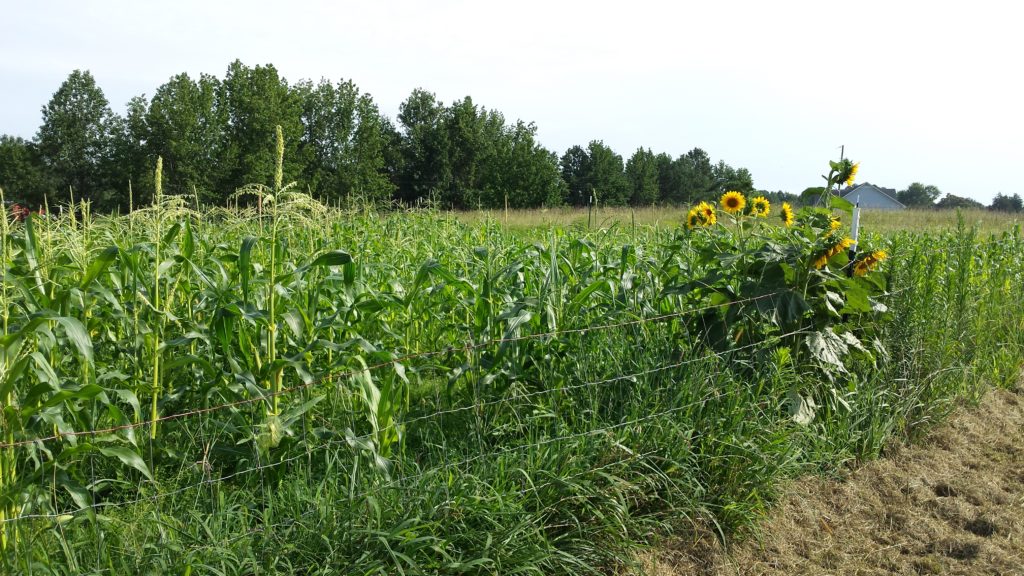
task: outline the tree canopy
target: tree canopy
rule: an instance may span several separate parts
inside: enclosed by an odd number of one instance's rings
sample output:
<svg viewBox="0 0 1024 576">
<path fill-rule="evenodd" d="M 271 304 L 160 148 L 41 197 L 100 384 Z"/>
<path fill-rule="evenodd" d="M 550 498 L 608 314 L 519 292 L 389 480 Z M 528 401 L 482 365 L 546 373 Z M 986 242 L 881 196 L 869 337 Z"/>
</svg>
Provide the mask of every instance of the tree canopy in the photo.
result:
<svg viewBox="0 0 1024 576">
<path fill-rule="evenodd" d="M 914 182 L 905 189 L 897 192 L 897 200 L 908 207 L 931 207 L 942 194 L 942 193 L 937 187 Z"/>
<path fill-rule="evenodd" d="M 300 187 L 325 202 L 430 204 L 455 209 L 508 206 L 522 208 L 568 204 L 641 205 L 682 203 L 713 198 L 726 189 L 754 192 L 753 178 L 746 168 L 735 168 L 697 147 L 677 157 L 640 146 L 627 160 L 599 139 L 571 147 L 560 156 L 537 142 L 537 126 L 520 120 L 510 123 L 500 111 L 484 107 L 469 96 L 447 103 L 419 87 L 401 104 L 395 120 L 382 115 L 375 101 L 350 79 L 288 82 L 273 65 L 248 66 L 237 60 L 229 64 L 224 76 L 176 74 L 154 90 L 152 97 L 135 96 L 121 115 L 112 111 L 104 94 L 89 71 L 73 70 L 43 109 L 43 121 L 33 141 L 4 135 L 0 141 L 0 184 L 8 195 L 30 204 L 65 203 L 72 198 L 90 200 L 97 211 L 117 211 L 151 202 L 155 158 L 163 158 L 163 188 L 169 194 L 193 194 L 200 203 L 225 205 L 238 189 L 249 184 L 271 185 L 275 172 L 275 127 L 281 126 L 285 140 L 284 182 L 299 181 Z"/>
<path fill-rule="evenodd" d="M 957 196 L 952 194 L 948 194 L 936 203 L 936 207 L 942 209 L 969 208 L 974 208 L 979 209 L 984 208 L 984 205 L 977 201 L 969 198 Z"/>
<path fill-rule="evenodd" d="M 1021 212 L 1024 208 L 1024 201 L 1019 194 L 1007 195 L 1000 193 L 998 193 L 994 198 L 989 208 L 996 211 L 1011 212 Z"/>
</svg>

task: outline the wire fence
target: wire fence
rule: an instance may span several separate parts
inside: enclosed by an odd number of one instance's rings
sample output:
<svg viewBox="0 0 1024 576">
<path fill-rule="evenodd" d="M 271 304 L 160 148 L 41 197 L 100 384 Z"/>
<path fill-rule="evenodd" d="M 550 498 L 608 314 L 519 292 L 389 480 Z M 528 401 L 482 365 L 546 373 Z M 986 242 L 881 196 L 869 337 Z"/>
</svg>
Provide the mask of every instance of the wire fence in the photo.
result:
<svg viewBox="0 0 1024 576">
<path fill-rule="evenodd" d="M 475 343 L 469 342 L 459 347 L 450 346 L 443 349 L 398 355 L 389 360 L 354 369 L 349 368 L 327 372 L 306 383 L 284 388 L 279 391 L 266 390 L 254 397 L 142 420 L 132 423 L 91 430 L 70 430 L 49 435 L 8 442 L 0 442 L 0 449 L 17 447 L 64 438 L 100 435 L 147 427 L 164 422 L 183 419 L 267 401 L 311 388 L 331 380 L 356 376 L 362 373 L 421 359 L 459 352 L 468 352 L 502 345 L 534 340 L 552 339 L 561 336 L 583 334 L 652 323 L 695 315 L 699 313 L 731 306 L 742 305 L 773 298 L 784 292 L 778 291 L 767 294 L 689 309 L 668 314 L 586 327 L 491 339 Z"/>
<path fill-rule="evenodd" d="M 622 383 L 636 384 L 647 378 L 691 365 L 717 360 L 765 346 L 768 342 L 754 342 L 726 350 L 698 355 L 627 373 L 518 394 L 514 396 L 484 400 L 393 421 L 381 429 L 369 434 L 351 435 L 320 441 L 317 445 L 277 461 L 259 462 L 254 466 L 217 476 L 208 475 L 196 482 L 164 492 L 116 501 L 106 501 L 54 512 L 24 514 L 0 519 L 0 525 L 19 521 L 40 520 L 66 521 L 80 515 L 127 507 L 142 503 L 152 503 L 210 485 L 217 484 L 278 468 L 309 458 L 315 453 L 371 440 L 378 434 L 391 428 L 405 428 L 468 411 L 479 411 L 499 406 L 521 405 L 545 395 L 565 394 Z M 555 435 L 531 442 L 505 446 L 456 460 L 437 463 L 412 474 L 397 474 L 388 481 L 376 486 L 374 490 L 392 489 L 432 474 L 463 468 L 481 460 L 495 458 L 525 450 L 609 433 L 643 423 L 667 417 L 721 397 L 722 391 L 713 391 L 699 399 L 637 418 L 569 434 Z M 452 352 L 450 348 L 401 356 L 357 370 L 333 371 L 321 375 L 312 382 L 288 388 L 277 393 L 164 416 L 127 425 L 92 430 L 76 431 L 3 443 L 0 448 L 12 448 L 62 439 L 67 437 L 92 436 L 148 426 L 160 422 L 206 415 L 229 408 L 264 401 L 276 395 L 287 395 L 336 378 L 352 377 L 369 370 L 384 368 L 397 363 Z M 623 328 L 688 316 L 728 306 L 749 304 L 768 299 L 773 300 L 781 291 L 721 304 L 697 307 L 674 313 L 586 327 L 508 337 L 467 344 L 466 349 L 476 349 L 524 341 Z M 771 336 L 770 343 L 804 333 L 805 329 Z M 532 490 L 540 489 L 546 485 L 534 485 Z M 335 436 L 343 436 L 335 430 Z"/>
<path fill-rule="evenodd" d="M 551 394 L 565 394 L 622 383 L 635 383 L 647 378 L 703 362 L 717 360 L 788 338 L 806 334 L 806 329 L 773 335 L 767 340 L 734 347 L 728 350 L 685 358 L 626 373 L 517 394 L 512 397 L 499 397 L 397 419 L 372 433 L 345 436 L 335 430 L 335 436 L 280 460 L 260 462 L 253 466 L 217 476 L 206 473 L 201 480 L 172 490 L 123 500 L 98 502 L 90 505 L 54 512 L 25 514 L 0 519 L 0 524 L 33 520 L 65 520 L 82 515 L 149 502 L 155 502 L 201 488 L 280 468 L 310 458 L 315 453 L 370 440 L 383 431 L 408 427 L 462 413 L 520 404 Z M 692 308 L 670 313 L 589 326 L 493 338 L 422 352 L 392 355 L 389 359 L 359 368 L 331 369 L 304 383 L 274 391 L 263 391 L 252 397 L 174 413 L 121 425 L 87 430 L 70 430 L 42 436 L 0 441 L 0 449 L 10 449 L 79 437 L 90 437 L 150 427 L 164 422 L 177 421 L 210 415 L 221 411 L 270 401 L 276 397 L 285 397 L 340 379 L 356 377 L 363 373 L 453 353 L 469 354 L 474 351 L 529 341 L 548 341 L 574 335 L 584 335 L 646 325 L 693 316 L 731 306 L 742 306 L 768 300 L 774 308 L 775 298 L 786 292 L 781 290 L 748 298 Z M 452 461 L 433 463 L 412 474 L 398 474 L 372 489 L 389 490 L 431 475 L 465 467 L 486 459 L 498 458 L 522 451 L 609 433 L 654 420 L 667 418 L 701 404 L 721 398 L 722 391 L 713 391 L 698 399 L 636 418 L 572 433 L 551 436 L 527 443 L 507 445 Z M 635 454 L 576 475 L 591 474 L 630 459 L 643 459 L 655 453 Z M 979 246 L 1020 244 L 1017 237 L 988 239 L 974 244 Z M 520 494 L 539 490 L 555 482 L 570 480 L 570 476 L 527 487 Z M 882 295 L 888 298 L 913 290 L 915 286 L 905 286 Z"/>
</svg>

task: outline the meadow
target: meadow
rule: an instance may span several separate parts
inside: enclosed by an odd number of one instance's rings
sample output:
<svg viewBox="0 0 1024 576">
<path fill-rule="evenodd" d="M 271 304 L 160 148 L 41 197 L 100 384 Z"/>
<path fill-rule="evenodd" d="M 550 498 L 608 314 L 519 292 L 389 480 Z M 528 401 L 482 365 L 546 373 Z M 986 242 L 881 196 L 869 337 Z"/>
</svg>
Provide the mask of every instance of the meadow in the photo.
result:
<svg viewBox="0 0 1024 576">
<path fill-rule="evenodd" d="M 878 457 L 889 441 L 916 436 L 986 388 L 1016 382 L 1024 337 L 1024 239 L 1009 221 L 961 219 L 927 229 L 873 226 L 870 213 L 857 252 L 847 253 L 848 214 L 806 210 L 786 217 L 780 206 L 746 208 L 665 215 L 660 211 L 580 223 L 579 212 L 468 214 L 344 210 L 328 207 L 278 184 L 257 208 L 199 209 L 187 199 L 157 195 L 157 203 L 122 216 L 91 215 L 86 204 L 55 217 L 2 222 L 0 376 L 0 571 L 13 574 L 599 574 L 620 569 L 664 535 L 709 528 L 725 539 L 742 537 L 771 504 L 781 482 L 804 473 L 833 474 L 849 463 Z"/>
<path fill-rule="evenodd" d="M 494 220 L 511 229 L 521 231 L 550 227 L 568 228 L 572 227 L 593 228 L 640 225 L 653 226 L 680 226 L 685 224 L 687 207 L 667 206 L 646 207 L 602 207 L 596 210 L 576 207 L 518 210 L 482 210 L 453 212 L 449 215 L 468 224 L 476 224 L 489 220 Z M 866 229 L 882 234 L 916 231 L 935 233 L 955 231 L 963 220 L 967 227 L 974 229 L 981 235 L 1000 234 L 1021 223 L 1020 215 L 1012 213 L 980 209 L 951 210 L 947 209 L 924 209 L 914 208 L 900 211 L 866 209 L 862 211 L 862 222 Z"/>
</svg>

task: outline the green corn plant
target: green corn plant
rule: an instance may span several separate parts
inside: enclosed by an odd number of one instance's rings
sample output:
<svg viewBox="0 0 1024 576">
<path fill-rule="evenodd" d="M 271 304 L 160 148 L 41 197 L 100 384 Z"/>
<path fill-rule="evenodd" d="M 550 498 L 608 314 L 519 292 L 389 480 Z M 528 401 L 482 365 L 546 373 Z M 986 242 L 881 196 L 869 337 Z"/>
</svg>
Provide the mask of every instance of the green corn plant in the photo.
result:
<svg viewBox="0 0 1024 576">
<path fill-rule="evenodd" d="M 3 191 L 0 187 L 0 257 L 0 321 L 4 343 L 0 344 L 0 433 L 1 442 L 12 443 L 14 439 L 14 427 L 10 419 L 15 408 L 13 402 L 14 395 L 13 368 L 19 360 L 18 355 L 6 341 L 9 334 L 10 301 L 7 268 L 10 256 L 9 249 L 10 224 Z M 16 458 L 15 448 L 0 448 L 0 552 L 6 552 L 9 545 L 13 546 L 16 539 L 15 525 L 6 523 L 6 519 L 15 517 L 18 513 L 15 502 L 8 496 L 7 492 L 17 479 Z"/>
<path fill-rule="evenodd" d="M 277 301 L 276 292 L 278 257 L 278 237 L 280 221 L 279 207 L 282 193 L 284 142 L 282 126 L 276 125 L 276 160 L 274 182 L 274 197 L 272 219 L 272 228 L 270 240 L 270 261 L 268 291 L 267 297 L 269 312 L 267 341 L 268 339 L 268 363 L 272 366 L 277 359 Z M 280 411 L 280 394 L 282 387 L 283 369 L 272 369 L 270 389 L 273 395 L 272 408 L 268 416 L 276 417 Z"/>
<path fill-rule="evenodd" d="M 161 311 L 161 248 L 163 233 L 162 157 L 158 157 L 154 174 L 154 204 L 156 224 L 156 231 L 154 251 L 155 257 L 153 272 L 153 285 L 152 302 L 154 310 Z M 151 440 L 157 438 L 159 412 L 158 407 L 162 386 L 161 363 L 161 331 L 158 327 L 154 332 L 152 339 L 152 375 L 150 420 L 151 418 L 150 435 Z"/>
</svg>

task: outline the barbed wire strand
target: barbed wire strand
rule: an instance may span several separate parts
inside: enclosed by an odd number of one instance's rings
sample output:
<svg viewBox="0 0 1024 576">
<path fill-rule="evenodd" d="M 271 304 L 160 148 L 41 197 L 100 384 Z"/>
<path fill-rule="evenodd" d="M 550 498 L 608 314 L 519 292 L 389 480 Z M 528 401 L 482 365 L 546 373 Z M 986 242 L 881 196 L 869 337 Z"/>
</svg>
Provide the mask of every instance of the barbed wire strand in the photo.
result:
<svg viewBox="0 0 1024 576">
<path fill-rule="evenodd" d="M 120 502 L 104 502 L 72 510 L 55 513 L 21 515 L 3 520 L 0 525 L 21 520 L 73 518 L 81 513 L 114 507 L 123 507 L 149 501 L 156 501 L 207 485 L 223 482 L 237 477 L 278 467 L 306 457 L 313 452 L 339 445 L 350 445 L 355 441 L 373 439 L 375 432 L 361 436 L 330 440 L 313 449 L 270 464 L 262 464 L 215 478 L 206 478 L 196 483 L 167 492 Z M 508 447 L 437 466 L 419 473 L 402 477 L 374 489 L 381 490 L 397 486 L 399 481 L 406 482 L 443 470 L 463 466 L 487 457 L 498 456 L 526 448 L 538 447 L 562 441 L 597 435 L 678 412 L 721 397 L 724 392 L 718 391 L 690 403 L 629 421 L 565 436 L 558 436 L 531 443 Z M 741 350 L 764 345 L 764 341 L 721 352 L 716 352 L 685 361 L 625 375 L 573 385 L 573 389 L 605 385 L 617 381 L 638 379 L 651 374 L 704 360 L 723 357 Z M 473 405 L 445 411 L 440 411 L 394 425 L 405 425 L 430 418 L 435 418 L 459 411 L 479 408 L 485 405 L 493 405 L 500 402 L 489 402 L 482 405 Z M 807 332 L 803 331 L 795 331 L 788 333 L 769 337 L 779 339 Z M 554 388 L 542 392 L 549 394 L 565 391 L 565 388 Z M 531 397 L 541 393 L 532 393 Z"/>
<path fill-rule="evenodd" d="M 365 372 L 407 362 L 411 360 L 462 351 L 471 351 L 491 346 L 552 337 L 570 334 L 577 334 L 657 322 L 733 305 L 745 304 L 773 297 L 784 292 L 782 290 L 771 293 L 734 301 L 694 308 L 683 311 L 651 317 L 589 327 L 530 334 L 522 336 L 494 339 L 479 343 L 469 343 L 460 347 L 450 346 L 439 350 L 401 355 L 386 361 L 360 368 L 328 372 L 317 377 L 310 382 L 276 391 L 268 391 L 257 396 L 203 408 L 199 408 L 146 420 L 99 429 L 63 432 L 45 436 L 0 443 L 0 449 L 19 447 L 46 441 L 86 436 L 93 436 L 146 427 L 152 425 L 266 401 L 312 387 L 332 379 L 356 376 Z"/>
</svg>

